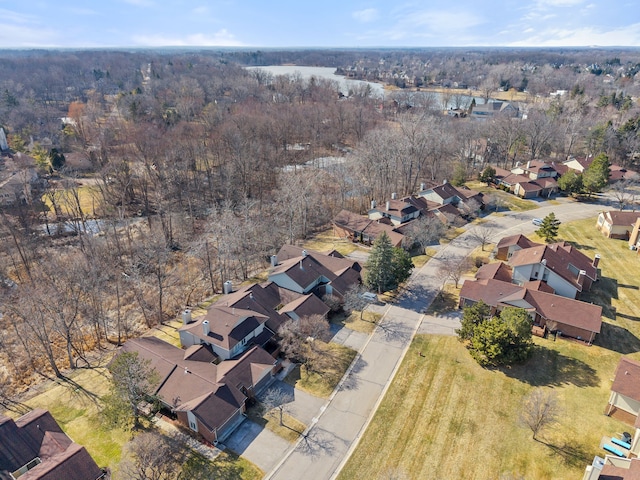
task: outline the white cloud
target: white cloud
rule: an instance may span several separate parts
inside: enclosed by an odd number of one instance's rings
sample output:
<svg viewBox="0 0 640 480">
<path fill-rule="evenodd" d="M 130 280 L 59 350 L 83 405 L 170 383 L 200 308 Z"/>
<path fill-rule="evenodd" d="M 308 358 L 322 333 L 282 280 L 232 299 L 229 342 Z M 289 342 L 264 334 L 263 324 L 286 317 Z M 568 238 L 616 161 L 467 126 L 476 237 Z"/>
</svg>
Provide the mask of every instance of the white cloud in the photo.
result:
<svg viewBox="0 0 640 480">
<path fill-rule="evenodd" d="M 0 47 L 5 48 L 21 48 L 30 47 L 44 48 L 57 47 L 61 46 L 60 38 L 55 30 L 38 27 L 33 27 L 4 24 L 0 30 Z"/>
<path fill-rule="evenodd" d="M 244 46 L 242 42 L 236 40 L 234 35 L 230 34 L 226 29 L 222 29 L 214 34 L 210 35 L 198 33 L 182 36 L 148 35 L 133 36 L 133 40 L 136 45 L 152 47 L 171 46 L 226 46 L 233 47 Z"/>
<path fill-rule="evenodd" d="M 149 7 L 154 6 L 154 2 L 151 0 L 123 0 L 125 3 L 136 6 L 141 7 Z"/>
<path fill-rule="evenodd" d="M 210 11 L 209 7 L 207 6 L 199 6 L 201 7 L 197 7 L 192 10 L 192 13 L 198 16 L 202 16 L 209 15 Z"/>
<path fill-rule="evenodd" d="M 508 46 L 539 46 L 544 47 L 567 46 L 587 46 L 591 45 L 610 46 L 640 46 L 640 23 L 630 25 L 608 30 L 602 30 L 595 27 L 586 27 L 570 30 L 557 28 L 541 30 L 536 34 L 524 39 L 509 43 Z"/>
<path fill-rule="evenodd" d="M 575 6 L 583 4 L 585 0 L 538 0 L 537 4 L 538 6 L 553 7 L 568 7 Z"/>
<path fill-rule="evenodd" d="M 352 12 L 352 17 L 359 22 L 363 23 L 367 23 L 375 21 L 379 18 L 379 13 L 377 9 L 371 8 Z"/>
</svg>

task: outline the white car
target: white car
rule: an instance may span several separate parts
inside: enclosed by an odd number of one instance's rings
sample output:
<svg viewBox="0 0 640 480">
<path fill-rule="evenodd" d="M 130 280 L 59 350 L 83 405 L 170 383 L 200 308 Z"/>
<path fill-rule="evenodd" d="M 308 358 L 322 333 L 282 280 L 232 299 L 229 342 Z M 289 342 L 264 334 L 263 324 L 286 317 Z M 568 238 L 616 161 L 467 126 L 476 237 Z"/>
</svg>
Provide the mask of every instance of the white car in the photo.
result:
<svg viewBox="0 0 640 480">
<path fill-rule="evenodd" d="M 543 222 L 543 220 L 539 218 L 534 218 L 532 221 L 532 223 L 536 226 L 541 226 Z"/>
</svg>

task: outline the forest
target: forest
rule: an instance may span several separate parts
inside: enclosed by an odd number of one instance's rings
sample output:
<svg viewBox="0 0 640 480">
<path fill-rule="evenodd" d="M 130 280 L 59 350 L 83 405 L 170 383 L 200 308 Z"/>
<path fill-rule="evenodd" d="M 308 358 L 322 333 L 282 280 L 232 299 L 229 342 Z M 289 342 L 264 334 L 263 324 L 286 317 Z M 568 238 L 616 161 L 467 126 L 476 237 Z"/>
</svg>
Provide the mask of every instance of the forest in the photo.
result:
<svg viewBox="0 0 640 480">
<path fill-rule="evenodd" d="M 0 123 L 10 147 L 0 156 L 0 183 L 19 172 L 32 171 L 37 175 L 17 202 L 0 204 L 0 393 L 0 402 L 7 407 L 11 394 L 38 376 L 63 375 L 63 371 L 92 363 L 93 352 L 114 346 L 221 291 L 224 281 L 243 282 L 264 269 L 281 244 L 294 243 L 328 227 L 333 216 L 342 209 L 364 212 L 372 200 L 383 202 L 393 192 L 403 195 L 415 192 L 421 182 L 476 177 L 489 164 L 509 169 L 520 161 L 606 153 L 612 163 L 637 169 L 640 146 L 640 51 L 632 49 L 507 49 L 234 51 L 210 50 L 86 51 L 0 51 Z M 501 92 L 519 94 L 520 117 L 497 116 L 484 122 L 447 115 L 441 102 L 423 91 L 440 88 L 467 88 L 486 100 Z M 298 75 L 274 76 L 263 70 L 248 70 L 242 67 L 278 64 L 329 66 L 349 77 L 384 83 L 384 100 L 364 88 L 342 93 L 336 81 Z M 457 91 L 445 90 L 445 99 Z"/>
</svg>

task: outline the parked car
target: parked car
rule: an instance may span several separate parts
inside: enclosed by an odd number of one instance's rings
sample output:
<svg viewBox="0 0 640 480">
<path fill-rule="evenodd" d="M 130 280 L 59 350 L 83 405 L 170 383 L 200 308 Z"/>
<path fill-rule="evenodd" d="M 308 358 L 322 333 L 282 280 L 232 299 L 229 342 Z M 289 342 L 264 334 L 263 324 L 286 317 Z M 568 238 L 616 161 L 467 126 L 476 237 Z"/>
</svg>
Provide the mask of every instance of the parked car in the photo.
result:
<svg viewBox="0 0 640 480">
<path fill-rule="evenodd" d="M 539 218 L 534 218 L 532 221 L 532 223 L 536 226 L 541 226 L 543 222 L 543 220 Z"/>
</svg>

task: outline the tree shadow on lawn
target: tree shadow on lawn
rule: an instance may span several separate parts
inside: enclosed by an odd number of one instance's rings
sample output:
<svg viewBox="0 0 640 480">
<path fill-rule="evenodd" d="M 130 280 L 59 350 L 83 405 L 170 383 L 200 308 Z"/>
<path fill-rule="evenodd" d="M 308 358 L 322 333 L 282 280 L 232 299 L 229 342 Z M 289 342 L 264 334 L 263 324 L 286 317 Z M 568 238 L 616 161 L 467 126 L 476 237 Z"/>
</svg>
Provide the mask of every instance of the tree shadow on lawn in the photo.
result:
<svg viewBox="0 0 640 480">
<path fill-rule="evenodd" d="M 620 286 L 615 279 L 607 277 L 600 277 L 599 281 L 594 284 L 589 292 L 584 292 L 579 295 L 579 300 L 589 303 L 593 303 L 602 307 L 603 312 L 603 316 L 612 320 L 616 321 L 616 309 L 612 304 L 612 299 L 618 299 L 618 289 Z"/>
<path fill-rule="evenodd" d="M 589 250 L 595 250 L 596 248 L 595 246 L 583 244 L 575 241 L 565 240 L 567 244 L 568 243 L 574 247 L 582 251 Z"/>
<path fill-rule="evenodd" d="M 538 440 L 550 449 L 549 455 L 558 456 L 562 459 L 564 464 L 570 467 L 582 467 L 586 464 L 590 463 L 592 459 L 592 453 L 584 448 L 584 446 L 577 443 L 570 443 L 564 442 L 560 445 L 556 445 L 539 440 Z"/>
<path fill-rule="evenodd" d="M 640 351 L 640 340 L 635 335 L 625 328 L 611 323 L 603 322 L 602 325 L 600 334 L 596 337 L 595 344 L 604 348 L 623 354 L 630 354 Z M 632 318 L 637 320 L 637 317 Z"/>
<path fill-rule="evenodd" d="M 498 368 L 507 376 L 535 386 L 559 386 L 569 384 L 579 387 L 591 387 L 599 385 L 599 378 L 596 370 L 581 360 L 566 356 L 553 349 L 535 346 L 531 358 L 523 364 Z"/>
</svg>

